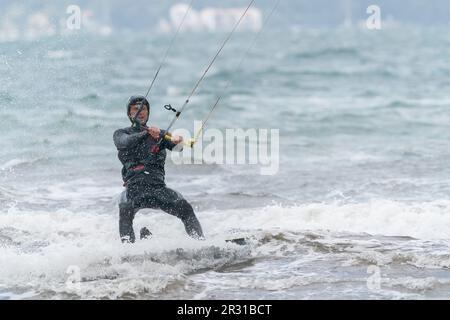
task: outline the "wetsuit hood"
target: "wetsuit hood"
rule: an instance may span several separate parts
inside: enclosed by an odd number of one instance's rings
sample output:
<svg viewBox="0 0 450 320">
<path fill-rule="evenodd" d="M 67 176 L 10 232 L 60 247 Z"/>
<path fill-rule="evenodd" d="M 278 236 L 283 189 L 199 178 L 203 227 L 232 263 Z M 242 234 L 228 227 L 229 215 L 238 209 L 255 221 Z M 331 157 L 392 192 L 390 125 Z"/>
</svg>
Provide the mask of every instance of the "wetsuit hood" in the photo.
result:
<svg viewBox="0 0 450 320">
<path fill-rule="evenodd" d="M 149 102 L 145 97 L 140 95 L 135 95 L 137 96 L 131 96 L 128 101 L 127 106 L 127 114 L 131 122 L 133 123 L 133 119 L 130 115 L 130 112 L 131 106 L 136 105 L 140 105 L 141 103 L 146 107 L 148 112 L 150 113 L 150 106 Z M 148 118 L 147 118 L 144 124 L 142 125 L 146 125 Z"/>
</svg>

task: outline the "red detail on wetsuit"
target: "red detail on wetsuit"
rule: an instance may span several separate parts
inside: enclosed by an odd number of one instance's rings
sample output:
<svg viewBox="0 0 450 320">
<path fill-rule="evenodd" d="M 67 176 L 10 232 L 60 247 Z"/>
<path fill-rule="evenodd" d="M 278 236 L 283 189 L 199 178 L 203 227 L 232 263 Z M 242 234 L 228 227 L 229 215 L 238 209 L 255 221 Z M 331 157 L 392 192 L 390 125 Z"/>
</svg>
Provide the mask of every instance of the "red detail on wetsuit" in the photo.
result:
<svg viewBox="0 0 450 320">
<path fill-rule="evenodd" d="M 139 165 L 138 165 L 134 167 L 131 168 L 132 171 L 138 171 L 143 170 L 145 169 L 145 165 L 141 164 Z"/>
<path fill-rule="evenodd" d="M 145 165 L 141 164 L 130 168 L 130 170 L 134 171 L 138 171 L 145 170 Z M 128 183 L 129 182 L 124 182 L 123 185 L 123 187 L 127 187 Z"/>
<path fill-rule="evenodd" d="M 153 145 L 151 152 L 154 153 L 159 153 L 160 149 L 156 144 L 154 147 Z"/>
</svg>

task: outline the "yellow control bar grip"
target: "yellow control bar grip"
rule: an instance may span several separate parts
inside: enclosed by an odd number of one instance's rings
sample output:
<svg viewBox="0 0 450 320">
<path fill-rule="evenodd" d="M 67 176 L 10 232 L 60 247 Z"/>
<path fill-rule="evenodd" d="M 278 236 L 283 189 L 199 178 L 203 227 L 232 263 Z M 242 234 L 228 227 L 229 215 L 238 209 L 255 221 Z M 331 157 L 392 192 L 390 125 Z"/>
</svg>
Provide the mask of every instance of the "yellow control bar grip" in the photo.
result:
<svg viewBox="0 0 450 320">
<path fill-rule="evenodd" d="M 193 147 L 196 141 L 195 139 L 189 139 L 189 140 L 184 142 L 184 145 L 189 146 L 190 148 L 194 148 Z M 168 133 L 167 133 L 164 138 L 165 140 L 170 141 L 172 140 L 172 134 Z"/>
</svg>

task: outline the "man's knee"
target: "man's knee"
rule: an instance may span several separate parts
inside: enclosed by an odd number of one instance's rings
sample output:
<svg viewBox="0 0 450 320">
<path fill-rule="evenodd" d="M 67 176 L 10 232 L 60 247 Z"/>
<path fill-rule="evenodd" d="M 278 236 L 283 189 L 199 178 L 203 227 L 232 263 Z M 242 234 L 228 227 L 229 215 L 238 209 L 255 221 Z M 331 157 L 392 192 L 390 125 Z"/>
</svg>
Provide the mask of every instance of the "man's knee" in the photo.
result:
<svg viewBox="0 0 450 320">
<path fill-rule="evenodd" d="M 135 213 L 138 211 L 133 202 L 134 201 L 129 200 L 127 196 L 127 192 L 125 191 L 120 195 L 119 208 L 120 216 L 134 218 Z"/>
<path fill-rule="evenodd" d="M 180 199 L 175 202 L 175 208 L 177 213 L 177 217 L 184 220 L 184 219 L 188 219 L 194 216 L 194 212 L 193 208 L 189 202 L 187 200 L 183 199 Z"/>
</svg>

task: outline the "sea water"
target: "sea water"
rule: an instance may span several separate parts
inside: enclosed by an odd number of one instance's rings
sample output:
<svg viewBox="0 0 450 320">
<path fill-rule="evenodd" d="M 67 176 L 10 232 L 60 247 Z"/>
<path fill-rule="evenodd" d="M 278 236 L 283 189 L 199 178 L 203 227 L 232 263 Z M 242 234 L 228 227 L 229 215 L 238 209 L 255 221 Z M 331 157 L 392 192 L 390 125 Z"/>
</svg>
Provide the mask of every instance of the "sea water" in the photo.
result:
<svg viewBox="0 0 450 320">
<path fill-rule="evenodd" d="M 131 245 L 121 244 L 118 231 L 118 197 L 123 190 L 119 162 L 112 138 L 114 130 L 129 126 L 125 105 L 129 95 L 144 94 L 171 39 L 167 34 L 138 34 L 55 37 L 0 43 L 0 299 L 421 299 L 450 297 L 450 163 L 450 111 L 450 90 L 449 33 L 444 29 L 400 27 L 373 32 L 354 28 L 266 30 L 238 70 L 239 58 L 255 34 L 243 32 L 237 34 L 228 45 L 175 126 L 193 132 L 194 121 L 203 119 L 219 95 L 224 96 L 207 127 L 211 129 L 279 129 L 279 170 L 273 175 L 260 175 L 260 165 L 193 164 L 177 165 L 168 156 L 166 168 L 166 184 L 181 193 L 193 205 L 207 238 L 202 243 L 188 238 L 179 219 L 156 210 L 141 210 L 135 218 L 135 230 L 147 225 L 154 238 Z M 151 125 L 165 128 L 173 116 L 163 105 L 181 106 L 226 34 L 185 33 L 178 39 L 151 94 Z M 223 240 L 241 237 L 249 238 L 244 247 Z"/>
</svg>

